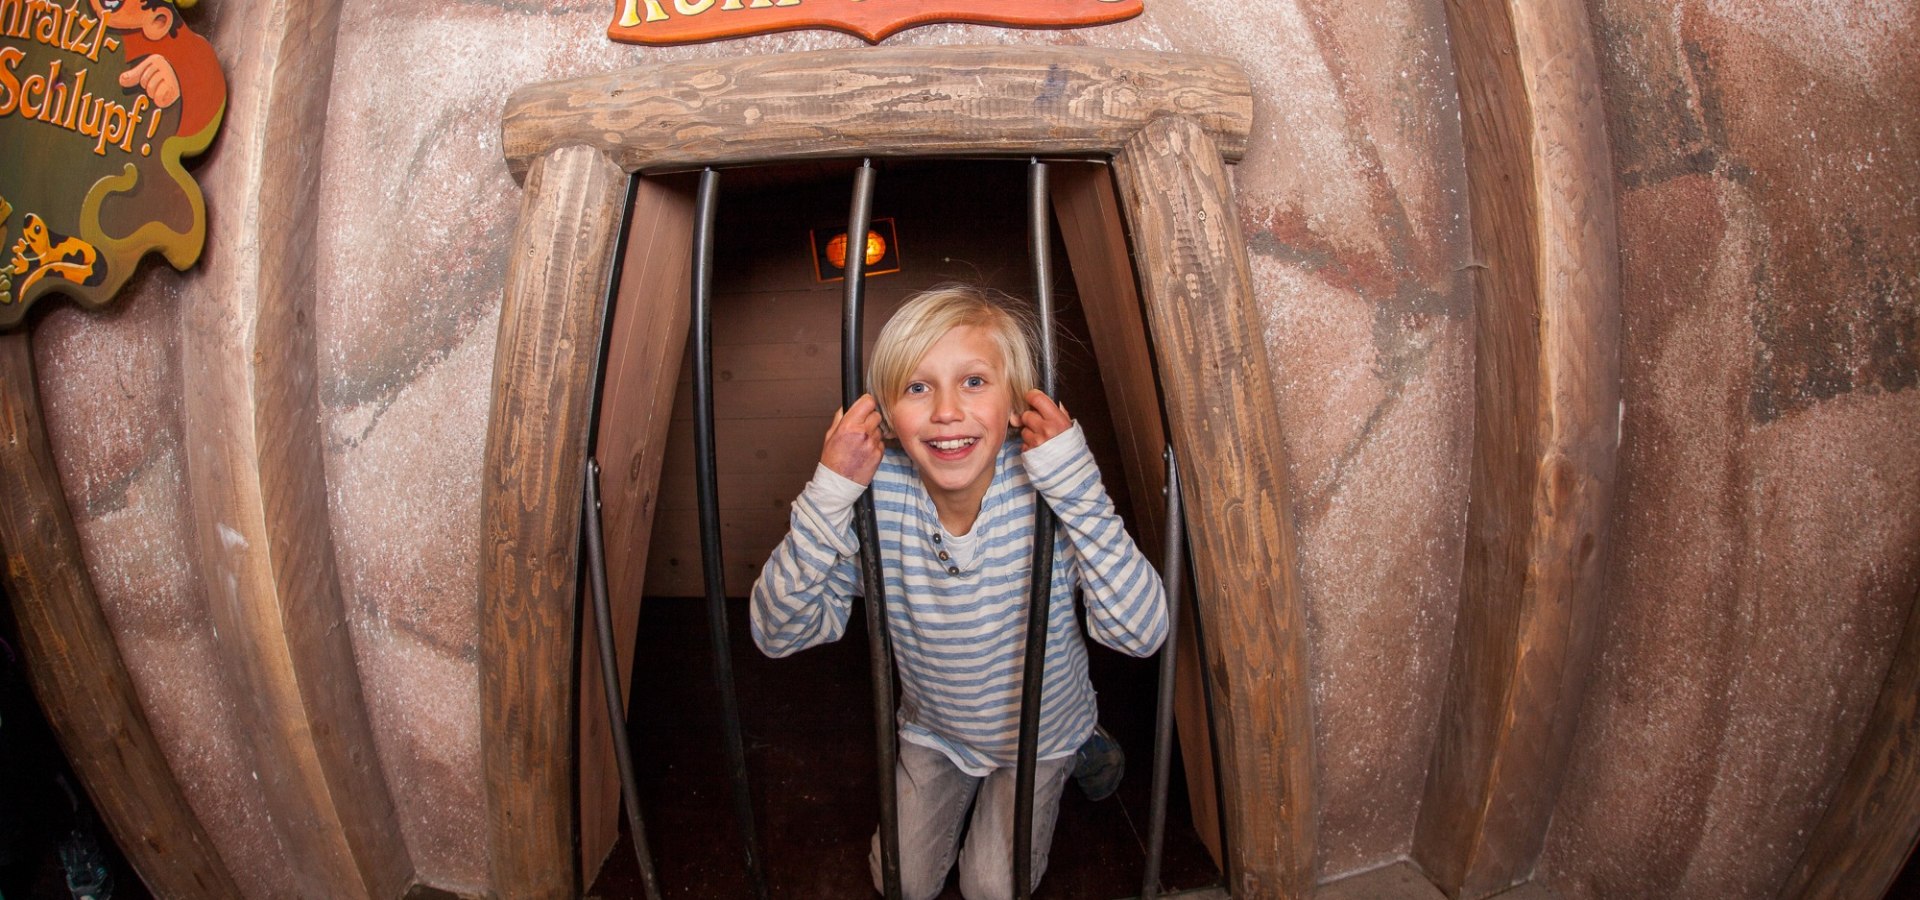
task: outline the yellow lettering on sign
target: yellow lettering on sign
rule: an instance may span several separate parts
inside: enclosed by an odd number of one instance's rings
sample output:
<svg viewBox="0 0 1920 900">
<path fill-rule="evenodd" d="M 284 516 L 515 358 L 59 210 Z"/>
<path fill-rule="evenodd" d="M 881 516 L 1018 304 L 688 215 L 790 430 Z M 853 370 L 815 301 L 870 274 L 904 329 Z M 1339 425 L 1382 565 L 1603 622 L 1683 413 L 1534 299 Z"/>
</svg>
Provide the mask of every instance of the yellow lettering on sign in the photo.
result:
<svg viewBox="0 0 1920 900">
<path fill-rule="evenodd" d="M 713 6 L 714 0 L 673 0 L 676 11 L 683 15 L 689 16 L 698 15 Z"/>
<path fill-rule="evenodd" d="M 26 57 L 24 51 L 11 47 L 0 48 L 0 116 L 11 115 L 20 100 L 20 84 L 14 71 L 15 67 Z"/>
<path fill-rule="evenodd" d="M 638 15 L 638 6 L 641 0 L 625 0 L 619 24 L 624 27 L 632 27 L 641 24 L 641 20 Z M 643 0 L 647 10 L 646 22 L 665 21 L 669 17 L 661 7 L 658 0 Z"/>
</svg>

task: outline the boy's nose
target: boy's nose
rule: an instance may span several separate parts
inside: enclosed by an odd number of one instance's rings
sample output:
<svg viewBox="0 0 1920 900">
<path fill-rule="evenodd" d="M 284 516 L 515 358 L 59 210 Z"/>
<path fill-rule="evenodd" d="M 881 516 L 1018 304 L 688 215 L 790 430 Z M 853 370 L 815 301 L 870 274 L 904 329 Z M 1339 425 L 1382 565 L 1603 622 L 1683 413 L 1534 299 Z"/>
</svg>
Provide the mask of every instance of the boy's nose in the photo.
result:
<svg viewBox="0 0 1920 900">
<path fill-rule="evenodd" d="M 959 420 L 960 412 L 954 392 L 936 389 L 932 417 L 936 421 L 945 422 Z"/>
</svg>

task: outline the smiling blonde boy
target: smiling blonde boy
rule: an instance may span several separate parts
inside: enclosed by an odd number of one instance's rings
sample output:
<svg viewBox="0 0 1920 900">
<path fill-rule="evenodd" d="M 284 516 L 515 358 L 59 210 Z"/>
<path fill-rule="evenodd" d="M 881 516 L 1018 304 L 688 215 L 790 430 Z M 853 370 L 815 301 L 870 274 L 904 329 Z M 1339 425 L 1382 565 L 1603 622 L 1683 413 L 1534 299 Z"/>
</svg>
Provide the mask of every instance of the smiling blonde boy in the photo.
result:
<svg viewBox="0 0 1920 900">
<path fill-rule="evenodd" d="M 1095 728 L 1097 713 L 1072 596 L 1084 592 L 1087 629 L 1102 644 L 1138 657 L 1157 650 L 1167 630 L 1163 585 L 1121 526 L 1079 426 L 1035 384 L 1030 317 L 1009 298 L 968 285 L 943 285 L 912 297 L 882 329 L 869 368 L 869 393 L 835 416 L 814 477 L 793 505 L 790 532 L 768 561 L 752 591 L 752 635 L 763 652 L 776 658 L 842 637 L 858 584 L 859 548 L 851 525 L 855 501 L 871 485 L 901 691 L 897 779 L 903 894 L 911 900 L 929 900 L 939 893 L 958 855 L 961 893 L 971 900 L 1011 895 L 1015 762 L 1036 503 L 1043 498 L 1057 515 L 1033 816 L 1032 876 L 1036 885 L 1044 872 L 1061 791 L 1079 749 Z M 879 886 L 877 834 L 869 860 Z"/>
</svg>

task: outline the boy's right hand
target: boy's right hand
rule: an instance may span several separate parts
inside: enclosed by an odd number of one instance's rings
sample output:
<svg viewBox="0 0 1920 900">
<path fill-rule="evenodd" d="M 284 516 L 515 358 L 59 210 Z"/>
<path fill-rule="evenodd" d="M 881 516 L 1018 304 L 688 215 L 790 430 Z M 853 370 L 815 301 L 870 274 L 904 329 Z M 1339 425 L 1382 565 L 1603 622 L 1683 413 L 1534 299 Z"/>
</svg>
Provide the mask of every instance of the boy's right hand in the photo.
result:
<svg viewBox="0 0 1920 900">
<path fill-rule="evenodd" d="M 824 440 L 821 463 L 838 474 L 861 485 L 869 485 L 882 459 L 884 450 L 880 430 L 882 418 L 872 394 L 863 394 L 851 407 L 837 412 Z"/>
</svg>

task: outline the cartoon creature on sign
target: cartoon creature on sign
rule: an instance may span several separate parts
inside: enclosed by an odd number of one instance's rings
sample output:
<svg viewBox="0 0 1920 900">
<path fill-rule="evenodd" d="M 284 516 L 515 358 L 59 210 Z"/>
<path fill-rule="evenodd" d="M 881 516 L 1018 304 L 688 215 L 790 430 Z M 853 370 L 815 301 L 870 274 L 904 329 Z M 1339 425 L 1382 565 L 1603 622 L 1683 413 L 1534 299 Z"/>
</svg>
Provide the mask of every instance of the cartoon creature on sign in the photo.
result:
<svg viewBox="0 0 1920 900">
<path fill-rule="evenodd" d="M 0 166 L 0 313 L 0 330 L 20 325 L 36 298 L 59 291 L 92 308 L 107 304 L 147 253 L 158 251 L 178 270 L 196 263 L 205 240 L 206 207 L 199 186 L 186 172 L 181 159 L 201 154 L 215 138 L 226 107 L 226 81 L 212 46 L 184 22 L 181 13 L 193 0 L 7 0 L 0 0 L 0 143 L 7 163 Z"/>
</svg>

